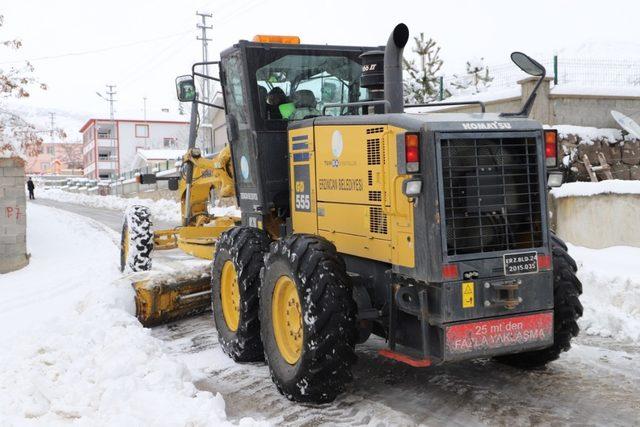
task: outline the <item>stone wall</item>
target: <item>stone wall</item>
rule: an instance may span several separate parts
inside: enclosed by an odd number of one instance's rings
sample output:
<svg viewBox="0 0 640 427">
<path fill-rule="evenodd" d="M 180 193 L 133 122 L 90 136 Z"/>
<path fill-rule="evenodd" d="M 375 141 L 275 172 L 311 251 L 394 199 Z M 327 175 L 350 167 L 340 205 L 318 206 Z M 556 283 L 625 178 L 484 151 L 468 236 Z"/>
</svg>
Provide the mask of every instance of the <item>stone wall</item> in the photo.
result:
<svg viewBox="0 0 640 427">
<path fill-rule="evenodd" d="M 0 273 L 5 273 L 19 269 L 28 264 L 29 260 L 26 248 L 26 205 L 24 162 L 18 158 L 0 158 Z"/>
</svg>

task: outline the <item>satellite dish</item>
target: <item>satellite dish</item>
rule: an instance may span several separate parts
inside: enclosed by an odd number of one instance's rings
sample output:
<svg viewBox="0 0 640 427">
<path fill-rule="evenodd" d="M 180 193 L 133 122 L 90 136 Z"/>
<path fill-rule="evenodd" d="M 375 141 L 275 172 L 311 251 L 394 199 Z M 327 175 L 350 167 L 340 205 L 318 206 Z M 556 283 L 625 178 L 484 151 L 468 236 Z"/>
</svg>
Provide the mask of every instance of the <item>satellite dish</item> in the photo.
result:
<svg viewBox="0 0 640 427">
<path fill-rule="evenodd" d="M 632 119 L 615 110 L 612 110 L 611 113 L 612 116 L 620 126 L 632 136 L 637 139 L 640 139 L 640 125 Z"/>
</svg>

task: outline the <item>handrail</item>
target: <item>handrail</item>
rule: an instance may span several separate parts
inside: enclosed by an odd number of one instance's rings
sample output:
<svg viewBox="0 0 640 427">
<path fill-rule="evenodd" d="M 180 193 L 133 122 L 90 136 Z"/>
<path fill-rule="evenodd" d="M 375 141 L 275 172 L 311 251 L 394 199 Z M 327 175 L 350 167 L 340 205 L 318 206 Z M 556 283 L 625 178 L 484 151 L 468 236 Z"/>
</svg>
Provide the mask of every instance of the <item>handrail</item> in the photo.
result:
<svg viewBox="0 0 640 427">
<path fill-rule="evenodd" d="M 484 113 L 486 112 L 485 104 L 481 101 L 461 101 L 457 102 L 442 102 L 432 103 L 410 104 L 404 104 L 404 108 L 423 107 L 447 106 L 460 105 L 479 105 L 481 108 L 481 112 Z"/>
<path fill-rule="evenodd" d="M 387 100 L 372 100 L 370 101 L 363 101 L 343 103 L 331 103 L 323 105 L 322 114 L 324 116 L 327 108 L 344 107 L 356 107 L 374 105 L 385 105 L 385 114 L 390 110 L 391 106 L 390 102 Z"/>
</svg>

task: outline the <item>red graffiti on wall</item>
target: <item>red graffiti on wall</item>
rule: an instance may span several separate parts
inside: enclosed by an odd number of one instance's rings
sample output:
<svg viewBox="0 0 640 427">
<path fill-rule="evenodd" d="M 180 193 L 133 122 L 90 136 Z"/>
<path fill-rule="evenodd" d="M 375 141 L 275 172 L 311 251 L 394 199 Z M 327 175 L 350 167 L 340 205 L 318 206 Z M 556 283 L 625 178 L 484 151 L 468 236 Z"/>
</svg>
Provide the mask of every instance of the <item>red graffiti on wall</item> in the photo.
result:
<svg viewBox="0 0 640 427">
<path fill-rule="evenodd" d="M 15 218 L 16 222 L 17 220 L 18 222 L 23 215 L 20 207 L 15 206 L 17 207 L 6 207 L 5 209 L 6 213 L 6 217 L 12 219 L 10 218 Z"/>
</svg>

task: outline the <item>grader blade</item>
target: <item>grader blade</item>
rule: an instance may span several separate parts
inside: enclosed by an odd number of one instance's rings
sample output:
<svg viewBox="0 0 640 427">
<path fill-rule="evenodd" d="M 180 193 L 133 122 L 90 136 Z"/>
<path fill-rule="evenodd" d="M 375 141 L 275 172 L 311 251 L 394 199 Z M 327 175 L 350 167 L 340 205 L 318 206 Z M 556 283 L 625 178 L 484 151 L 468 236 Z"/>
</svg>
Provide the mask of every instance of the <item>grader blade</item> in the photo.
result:
<svg viewBox="0 0 640 427">
<path fill-rule="evenodd" d="M 211 309 L 211 300 L 210 271 L 208 265 L 183 272 L 161 273 L 150 276 L 132 283 L 135 293 L 136 318 L 146 327 L 155 326 L 198 314 Z"/>
</svg>

